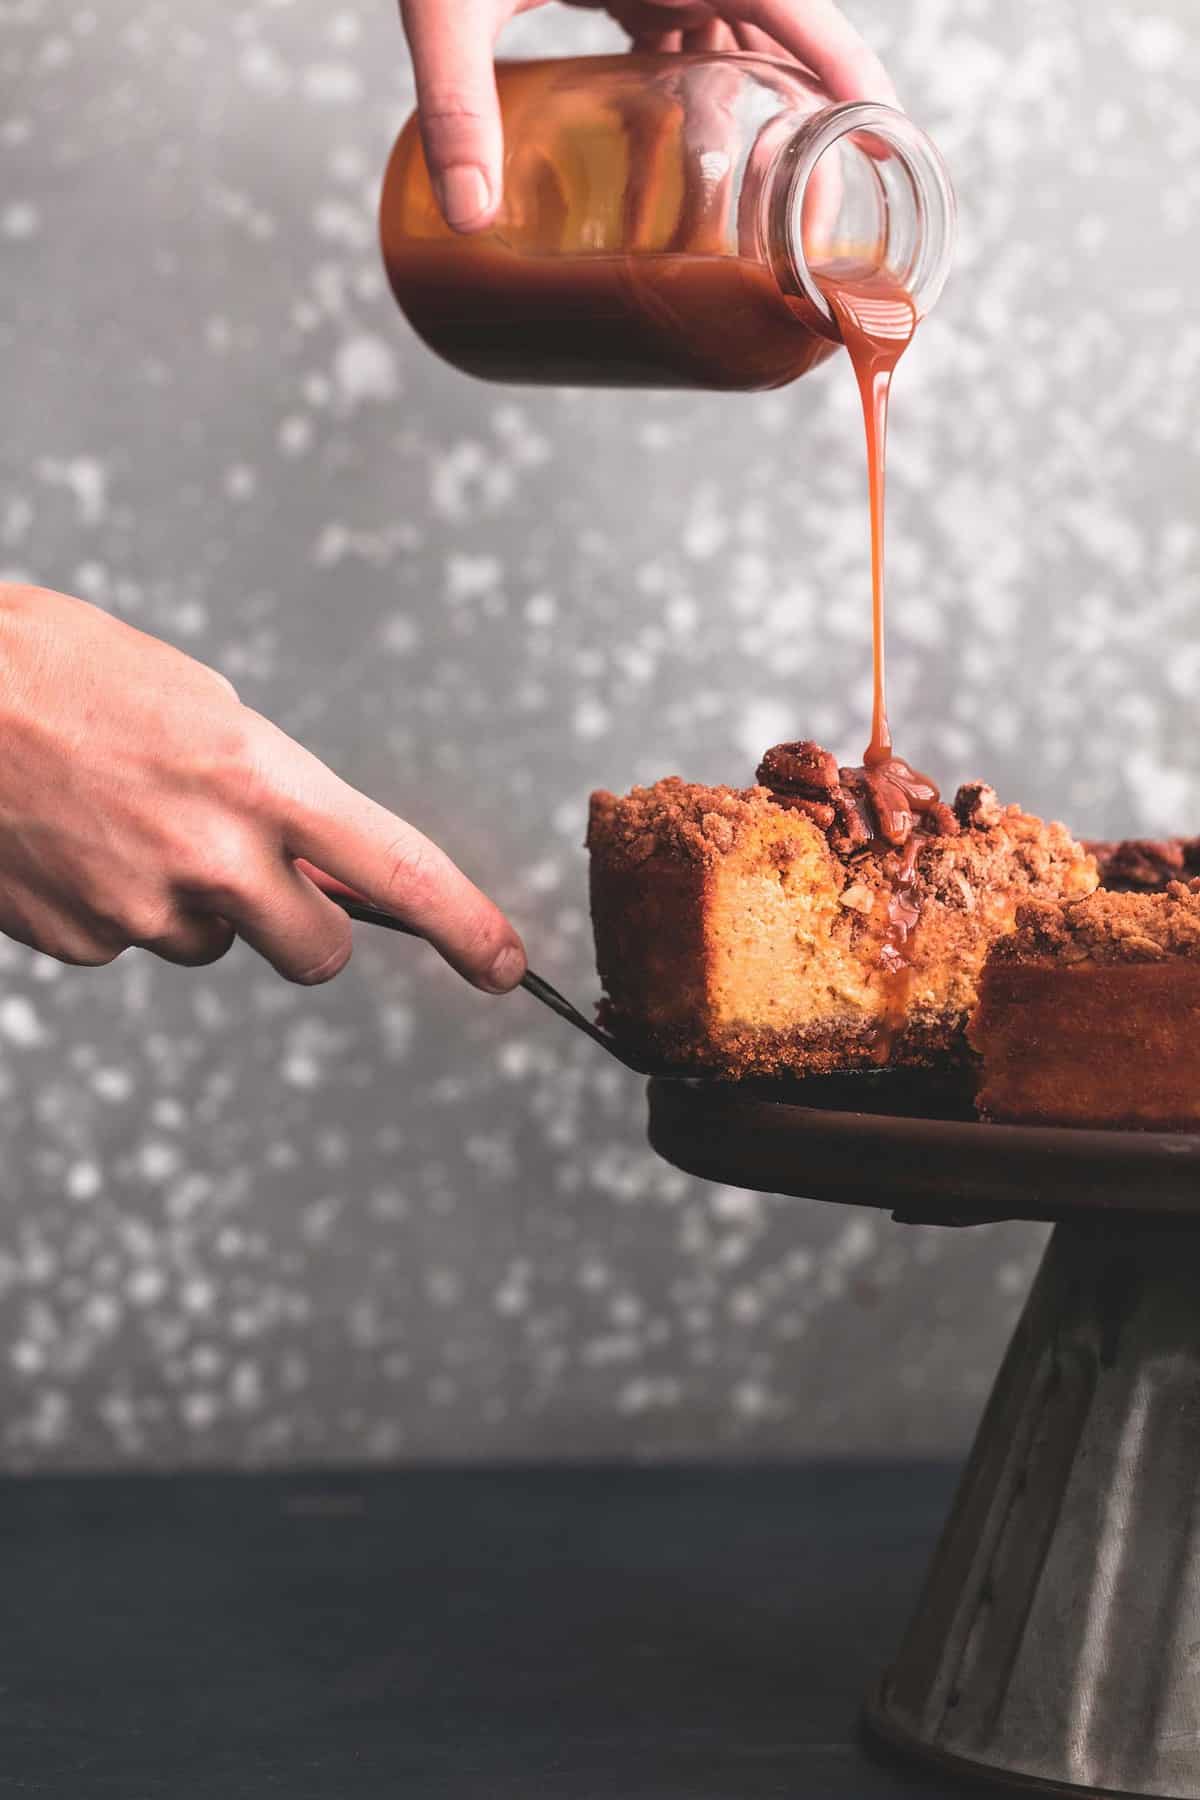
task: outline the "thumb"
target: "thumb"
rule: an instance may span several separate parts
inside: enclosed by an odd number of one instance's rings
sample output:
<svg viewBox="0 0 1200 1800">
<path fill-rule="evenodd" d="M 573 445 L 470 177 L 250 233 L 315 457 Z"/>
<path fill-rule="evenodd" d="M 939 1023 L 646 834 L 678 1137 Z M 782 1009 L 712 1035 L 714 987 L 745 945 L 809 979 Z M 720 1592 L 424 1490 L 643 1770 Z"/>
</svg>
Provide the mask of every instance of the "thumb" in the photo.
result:
<svg viewBox="0 0 1200 1800">
<path fill-rule="evenodd" d="M 494 218 L 500 199 L 502 166 L 502 133 L 493 62 L 494 43 L 498 22 L 496 8 L 486 0 L 401 0 L 401 12 L 413 59 L 422 140 L 433 188 L 445 220 L 455 231 L 472 232 L 485 228 Z"/>
</svg>

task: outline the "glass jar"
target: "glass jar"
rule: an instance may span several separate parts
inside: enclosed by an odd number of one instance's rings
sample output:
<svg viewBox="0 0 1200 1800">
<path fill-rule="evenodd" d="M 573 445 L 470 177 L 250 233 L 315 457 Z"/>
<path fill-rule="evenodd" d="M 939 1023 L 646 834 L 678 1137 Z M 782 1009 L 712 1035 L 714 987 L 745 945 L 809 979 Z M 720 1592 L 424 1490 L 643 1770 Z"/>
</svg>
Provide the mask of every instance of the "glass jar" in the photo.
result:
<svg viewBox="0 0 1200 1800">
<path fill-rule="evenodd" d="M 426 169 L 416 116 L 407 121 L 390 159 L 381 198 L 381 243 L 392 291 L 414 328 L 438 355 L 470 374 L 500 381 L 749 390 L 785 385 L 827 358 L 841 341 L 821 281 L 884 274 L 908 291 L 922 316 L 941 293 L 954 243 L 954 196 L 944 164 L 933 143 L 901 112 L 875 103 L 835 104 L 800 68 L 758 55 L 629 54 L 497 64 L 505 138 L 503 203 L 493 227 L 468 237 L 451 232 L 440 216 Z"/>
</svg>

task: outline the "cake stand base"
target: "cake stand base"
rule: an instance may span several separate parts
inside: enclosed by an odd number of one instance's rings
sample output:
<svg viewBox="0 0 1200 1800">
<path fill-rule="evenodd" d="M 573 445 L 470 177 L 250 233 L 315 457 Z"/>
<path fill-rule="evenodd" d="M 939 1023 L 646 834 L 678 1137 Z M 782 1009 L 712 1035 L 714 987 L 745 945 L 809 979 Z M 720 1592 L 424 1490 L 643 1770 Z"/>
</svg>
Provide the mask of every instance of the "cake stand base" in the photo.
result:
<svg viewBox="0 0 1200 1800">
<path fill-rule="evenodd" d="M 883 1738 L 984 1775 L 1024 1777 L 1060 1790 L 1200 1800 L 1200 1241 L 1195 1228 L 1111 1219 L 1058 1225 L 997 1381 L 913 1623 L 867 1717 Z"/>
<path fill-rule="evenodd" d="M 967 1222 L 984 1217 L 1039 1217 L 1059 1220 L 1000 1372 L 908 1635 L 866 1714 L 871 1735 L 941 1770 L 1067 1795 L 1200 1797 L 1200 1137 L 1053 1131 L 972 1124 L 966 1114 L 921 1118 L 903 1089 L 806 1084 L 792 1096 L 712 1084 L 658 1081 L 650 1086 L 651 1142 L 668 1159 L 697 1174 L 728 1182 L 890 1207 L 901 1217 Z"/>
</svg>

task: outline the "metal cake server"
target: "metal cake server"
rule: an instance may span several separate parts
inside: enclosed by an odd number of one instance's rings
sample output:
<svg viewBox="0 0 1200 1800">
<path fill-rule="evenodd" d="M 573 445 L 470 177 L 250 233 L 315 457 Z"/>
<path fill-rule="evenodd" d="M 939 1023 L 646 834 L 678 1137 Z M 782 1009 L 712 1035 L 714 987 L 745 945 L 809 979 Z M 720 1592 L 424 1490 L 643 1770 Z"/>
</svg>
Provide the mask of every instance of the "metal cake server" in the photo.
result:
<svg viewBox="0 0 1200 1800">
<path fill-rule="evenodd" d="M 609 1033 L 589 1019 L 546 980 L 528 969 L 519 985 L 559 1017 L 599 1045 L 612 1057 L 634 1073 L 647 1075 L 656 1072 L 620 1047 Z M 354 920 L 400 933 L 424 941 L 421 933 L 398 917 L 345 894 L 324 889 L 328 896 Z"/>
</svg>

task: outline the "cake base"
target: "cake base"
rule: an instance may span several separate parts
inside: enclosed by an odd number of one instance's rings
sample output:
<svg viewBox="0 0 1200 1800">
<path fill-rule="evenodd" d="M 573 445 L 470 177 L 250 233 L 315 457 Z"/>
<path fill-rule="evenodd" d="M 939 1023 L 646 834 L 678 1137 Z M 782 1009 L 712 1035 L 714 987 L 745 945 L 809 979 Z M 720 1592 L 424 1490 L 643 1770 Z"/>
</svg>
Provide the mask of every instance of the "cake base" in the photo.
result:
<svg viewBox="0 0 1200 1800">
<path fill-rule="evenodd" d="M 991 1217 L 1061 1219 L 1002 1368 L 914 1619 L 895 1664 L 866 1710 L 872 1737 L 939 1772 L 1056 1794 L 1200 1800 L 1200 1164 L 1200 1134 L 988 1125 L 969 1118 L 962 1089 L 891 1073 L 771 1085 L 657 1079 L 649 1086 L 651 1143 L 677 1167 L 722 1182 L 889 1208 L 898 1218 L 966 1224 Z"/>
<path fill-rule="evenodd" d="M 941 1767 L 1064 1793 L 1200 1800 L 1200 1502 L 1200 1230 L 1123 1220 L 1058 1226 L 997 1381 L 917 1611 L 894 1666 L 868 1709 L 867 1726 L 882 1739 Z"/>
</svg>

